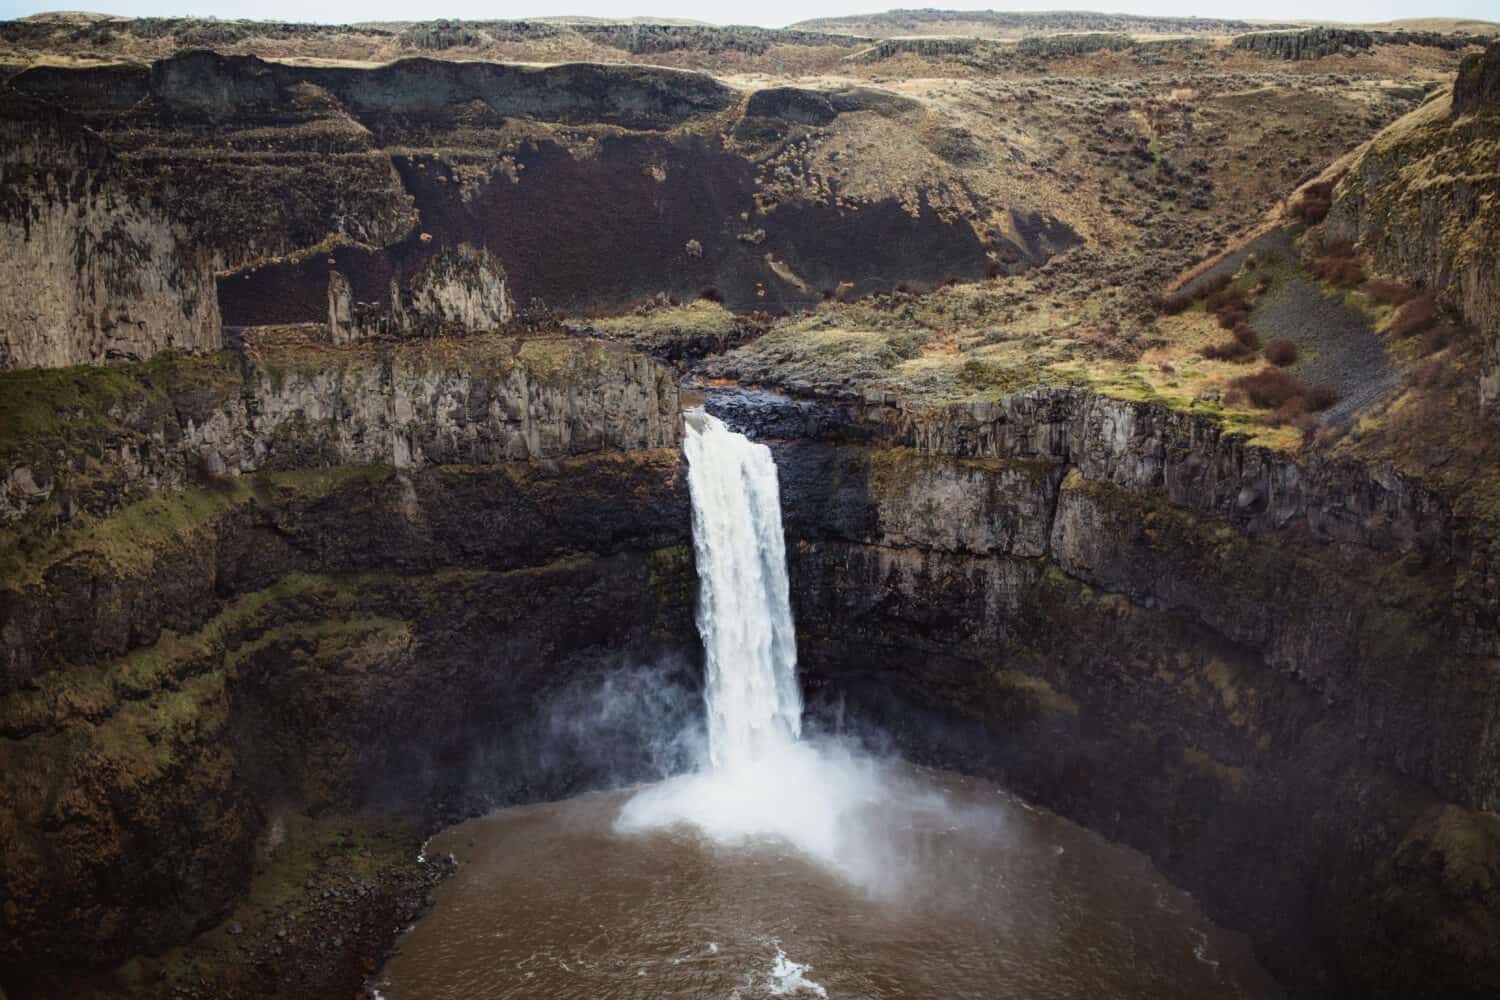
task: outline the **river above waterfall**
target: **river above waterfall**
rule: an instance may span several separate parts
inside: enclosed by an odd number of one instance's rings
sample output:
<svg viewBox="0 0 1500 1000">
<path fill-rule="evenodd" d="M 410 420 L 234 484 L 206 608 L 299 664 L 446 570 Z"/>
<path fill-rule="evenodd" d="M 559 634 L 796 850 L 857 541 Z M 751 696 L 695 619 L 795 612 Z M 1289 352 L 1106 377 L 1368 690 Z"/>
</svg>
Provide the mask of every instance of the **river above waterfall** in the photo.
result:
<svg viewBox="0 0 1500 1000">
<path fill-rule="evenodd" d="M 615 792 L 505 810 L 459 825 L 434 838 L 428 850 L 456 856 L 459 869 L 437 892 L 435 906 L 405 937 L 381 976 L 385 1000 L 684 998 L 828 997 L 832 1000 L 899 998 L 1188 1000 L 1277 997 L 1281 992 L 1253 960 L 1246 939 L 1210 924 L 1191 897 L 1167 884 L 1144 856 L 1020 801 L 985 781 L 895 763 L 882 763 L 882 794 L 851 813 L 839 857 L 816 859 L 779 834 L 715 837 L 687 823 L 635 831 L 619 822 L 637 792 Z"/>
</svg>

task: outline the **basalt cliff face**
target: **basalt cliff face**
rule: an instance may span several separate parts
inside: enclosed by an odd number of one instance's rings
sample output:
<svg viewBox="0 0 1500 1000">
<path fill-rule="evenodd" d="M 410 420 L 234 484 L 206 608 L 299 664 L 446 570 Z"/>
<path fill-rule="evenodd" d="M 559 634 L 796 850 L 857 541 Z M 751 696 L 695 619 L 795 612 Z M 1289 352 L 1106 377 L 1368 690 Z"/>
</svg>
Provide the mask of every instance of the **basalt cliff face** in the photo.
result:
<svg viewBox="0 0 1500 1000">
<path fill-rule="evenodd" d="M 985 275 L 995 244 L 960 214 L 913 189 L 901 197 L 836 192 L 798 177 L 798 166 L 782 157 L 811 127 L 829 128 L 840 115 L 923 126 L 929 116 L 916 102 L 856 87 L 828 96 L 786 88 L 802 102 L 747 97 L 707 75 L 644 67 L 567 65 L 544 68 L 410 58 L 378 68 L 316 67 L 197 51 L 143 66 L 33 67 L 9 81 L 15 91 L 76 114 L 121 151 L 143 186 L 176 208 L 220 272 L 219 299 L 227 325 L 322 322 L 331 291 L 340 302 L 390 302 L 393 288 L 463 246 L 486 253 L 507 283 L 509 302 L 575 309 L 621 308 L 661 292 L 692 299 L 709 286 L 736 308 L 787 308 L 818 301 L 823 290 L 847 281 L 855 294 Z M 1046 243 L 1019 243 L 1013 259 L 1038 263 L 1078 238 L 1059 223 Z"/>
<path fill-rule="evenodd" d="M 206 254 L 185 240 L 185 231 L 151 202 L 131 190 L 107 146 L 66 114 L 12 93 L 0 93 L 0 287 L 0 370 L 146 358 L 166 348 L 194 351 L 216 350 L 222 343 L 214 280 Z"/>
<path fill-rule="evenodd" d="M 1500 178 L 1494 167 L 1500 152 L 1500 42 L 1466 58 L 1450 91 L 1434 95 L 1423 107 L 1376 137 L 1356 158 L 1337 188 L 1327 227 L 1330 235 L 1362 243 L 1382 271 L 1399 275 L 1441 292 L 1482 335 L 1486 349 L 1479 402 L 1490 413 L 1500 392 Z"/>
<path fill-rule="evenodd" d="M 47 419 L 65 379 L 77 410 L 51 432 L 8 442 L 8 495 L 5 587 L 0 588 L 3 878 L 2 980 L 13 995 L 57 995 L 80 989 L 78 973 L 170 947 L 235 914 L 280 954 L 289 925 L 315 950 L 269 973 L 272 987 L 311 997 L 354 989 L 411 906 L 408 877 L 372 880 L 370 869 L 412 872 L 411 832 L 488 803 L 556 796 L 600 780 L 591 768 L 629 777 L 641 747 L 623 737 L 612 744 L 607 720 L 572 751 L 538 726 L 537 707 L 560 691 L 640 663 L 694 662 L 687 503 L 678 477 L 680 422 L 675 384 L 657 364 L 607 345 L 566 339 L 469 336 L 461 341 L 425 340 L 420 349 L 261 346 L 253 360 L 179 359 L 146 367 L 11 375 L 10 419 L 34 430 Z M 340 838 L 381 816 L 405 817 L 397 833 L 357 870 L 357 918 L 344 951 L 318 943 L 340 914 L 255 908 L 280 882 L 325 879 L 329 844 L 308 833 L 322 862 L 286 858 L 285 827 L 332 815 Z M 264 971 L 242 956 L 205 972 L 215 988 L 239 995 Z"/>
<path fill-rule="evenodd" d="M 1298 996 L 1487 996 L 1500 982 L 1494 939 L 1500 915 L 1490 888 L 1500 868 L 1500 771 L 1495 736 L 1495 583 L 1492 526 L 1457 517 L 1420 483 L 1358 464 L 1299 461 L 1222 434 L 1210 420 L 1064 390 L 954 407 L 745 407 L 742 395 L 711 397 L 710 406 L 747 429 L 776 435 L 803 671 L 816 701 L 835 717 L 869 720 L 919 757 L 1000 777 L 1036 800 L 1147 851 L 1164 870 L 1193 889 L 1222 921 L 1249 930 L 1263 959 Z"/>
</svg>

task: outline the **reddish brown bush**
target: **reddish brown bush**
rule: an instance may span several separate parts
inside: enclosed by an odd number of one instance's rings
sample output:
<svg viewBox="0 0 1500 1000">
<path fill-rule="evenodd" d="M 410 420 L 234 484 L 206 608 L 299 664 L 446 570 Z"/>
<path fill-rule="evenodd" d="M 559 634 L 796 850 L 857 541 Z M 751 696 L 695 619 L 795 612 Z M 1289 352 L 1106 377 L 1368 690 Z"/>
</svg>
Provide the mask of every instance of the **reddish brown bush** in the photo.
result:
<svg viewBox="0 0 1500 1000">
<path fill-rule="evenodd" d="M 1209 300 L 1229 286 L 1232 276 L 1228 274 L 1218 274 L 1209 278 L 1201 280 L 1175 292 L 1159 294 L 1155 304 L 1161 312 L 1174 316 L 1184 311 L 1200 299 Z M 1211 305 L 1207 308 L 1211 311 L 1217 306 Z"/>
<path fill-rule="evenodd" d="M 1279 408 L 1292 399 L 1302 396 L 1306 390 L 1300 380 L 1274 367 L 1266 367 L 1259 372 L 1234 379 L 1231 383 L 1231 388 L 1242 393 L 1252 406 L 1264 409 Z"/>
<path fill-rule="evenodd" d="M 1324 410 L 1331 406 L 1339 400 L 1339 392 L 1330 385 L 1317 385 L 1310 388 L 1306 394 L 1307 405 L 1309 410 L 1316 412 Z"/>
<path fill-rule="evenodd" d="M 1243 395 L 1254 407 L 1276 411 L 1272 420 L 1283 423 L 1290 422 L 1303 414 L 1320 411 L 1335 403 L 1339 394 L 1330 386 L 1307 387 L 1297 378 L 1279 368 L 1268 366 L 1255 373 L 1234 379 L 1230 384 L 1231 390 Z"/>
<path fill-rule="evenodd" d="M 1264 354 L 1267 361 L 1279 367 L 1284 367 L 1295 362 L 1297 355 L 1297 349 L 1295 343 L 1288 339 L 1280 338 L 1267 342 L 1264 347 Z"/>
<path fill-rule="evenodd" d="M 1227 361 L 1238 363 L 1248 363 L 1254 355 L 1254 350 L 1237 339 L 1232 338 L 1217 344 L 1213 344 L 1203 349 L 1202 354 L 1205 359 Z"/>
<path fill-rule="evenodd" d="M 1438 320 L 1436 295 L 1429 291 L 1412 298 L 1401 307 L 1389 327 L 1389 332 L 1398 338 L 1406 338 L 1422 332 L 1435 324 Z"/>
<path fill-rule="evenodd" d="M 1224 306 L 1214 312 L 1216 316 L 1220 327 L 1227 330 L 1233 330 L 1247 322 L 1249 314 L 1247 310 L 1232 306 Z"/>
<path fill-rule="evenodd" d="M 1417 290 L 1403 282 L 1380 279 L 1371 279 L 1361 286 L 1361 291 L 1377 304 L 1398 306 L 1410 300 L 1417 294 Z"/>
<path fill-rule="evenodd" d="M 1421 335 L 1421 351 L 1423 355 L 1435 353 L 1447 347 L 1457 331 L 1450 325 L 1443 323 L 1437 323 L 1427 328 Z"/>
<path fill-rule="evenodd" d="M 1304 189 L 1293 207 L 1293 214 L 1309 225 L 1319 223 L 1325 218 L 1331 208 L 1332 193 L 1337 181 L 1325 181 L 1310 185 Z"/>
<path fill-rule="evenodd" d="M 1244 322 L 1236 324 L 1232 331 L 1234 339 L 1251 351 L 1260 349 L 1260 339 L 1256 331 Z"/>
<path fill-rule="evenodd" d="M 1357 259 L 1349 256 L 1324 256 L 1312 262 L 1312 269 L 1321 279 L 1338 288 L 1353 288 L 1365 283 L 1366 275 L 1363 266 Z"/>
<path fill-rule="evenodd" d="M 1237 308 L 1245 308 L 1247 304 L 1247 297 L 1244 291 L 1236 287 L 1228 286 L 1226 281 L 1225 286 L 1219 287 L 1204 296 L 1205 308 L 1216 313 L 1224 309 Z"/>
<path fill-rule="evenodd" d="M 719 288 L 715 286 L 707 286 L 699 291 L 699 299 L 717 303 L 723 303 L 723 295 Z"/>
</svg>

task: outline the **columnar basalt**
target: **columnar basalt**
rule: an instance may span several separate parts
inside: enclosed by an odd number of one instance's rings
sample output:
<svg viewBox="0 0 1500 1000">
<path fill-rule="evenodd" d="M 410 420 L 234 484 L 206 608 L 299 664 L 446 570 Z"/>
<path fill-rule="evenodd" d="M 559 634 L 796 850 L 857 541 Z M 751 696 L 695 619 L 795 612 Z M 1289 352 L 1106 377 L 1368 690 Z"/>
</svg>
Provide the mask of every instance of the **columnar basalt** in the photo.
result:
<svg viewBox="0 0 1500 1000">
<path fill-rule="evenodd" d="M 863 404 L 823 407 L 824 419 L 761 423 L 817 431 L 777 443 L 803 667 L 818 703 L 873 720 L 918 756 L 996 775 L 1041 802 L 1146 850 L 1225 921 L 1250 931 L 1262 956 L 1300 996 L 1409 996 L 1439 981 L 1449 995 L 1483 996 L 1500 978 L 1486 932 L 1500 914 L 1462 885 L 1487 883 L 1500 868 L 1500 777 L 1493 714 L 1500 690 L 1489 666 L 1496 634 L 1487 527 L 1456 517 L 1420 483 L 1351 463 L 1321 463 L 1246 445 L 1203 416 L 1066 389 L 1023 394 L 1000 402 L 928 407 Z M 1412 930 L 1440 924 L 1473 929 L 1445 936 Z"/>
<path fill-rule="evenodd" d="M 1354 161 L 1346 178 L 1338 185 L 1326 226 L 1330 238 L 1358 241 L 1379 268 L 1440 292 L 1485 339 L 1485 358 L 1480 403 L 1490 413 L 1500 390 L 1500 226 L 1495 205 L 1500 204 L 1500 179 L 1493 169 L 1500 137 L 1500 41 L 1465 59 L 1452 90 L 1434 96 L 1422 107 L 1375 137 Z"/>
<path fill-rule="evenodd" d="M 189 246 L 183 230 L 155 206 L 132 191 L 106 145 L 64 113 L 13 93 L 0 93 L 0 284 L 6 291 L 0 302 L 0 370 L 143 359 L 169 347 L 189 351 L 215 350 L 221 345 L 220 319 L 207 255 Z"/>
</svg>

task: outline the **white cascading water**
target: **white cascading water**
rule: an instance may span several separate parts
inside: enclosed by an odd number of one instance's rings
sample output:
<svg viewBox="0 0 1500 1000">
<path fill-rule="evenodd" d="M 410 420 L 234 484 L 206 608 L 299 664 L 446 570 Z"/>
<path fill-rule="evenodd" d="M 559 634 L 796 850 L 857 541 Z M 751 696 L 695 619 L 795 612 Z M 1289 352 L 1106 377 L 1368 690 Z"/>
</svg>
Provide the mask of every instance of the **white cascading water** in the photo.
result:
<svg viewBox="0 0 1500 1000">
<path fill-rule="evenodd" d="M 776 467 L 769 449 L 729 430 L 722 422 L 699 409 L 687 413 L 684 450 L 687 459 L 696 563 L 700 580 L 697 623 L 704 647 L 709 756 L 712 767 L 733 770 L 749 767 L 800 737 L 802 702 L 796 678 L 796 639 L 791 613 Z"/>
<path fill-rule="evenodd" d="M 883 764 L 837 742 L 802 740 L 802 701 L 796 675 L 796 654 L 776 468 L 769 449 L 727 429 L 723 423 L 698 409 L 687 413 L 685 443 L 700 588 L 697 621 L 705 651 L 708 752 L 699 770 L 642 789 L 625 804 L 615 824 L 619 832 L 636 833 L 686 826 L 723 845 L 775 839 L 872 890 L 894 885 L 903 861 L 884 852 L 881 839 L 869 837 L 869 815 L 905 792 Z"/>
</svg>

